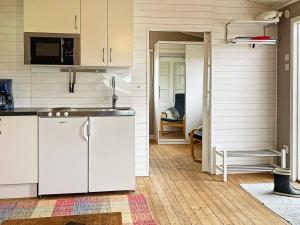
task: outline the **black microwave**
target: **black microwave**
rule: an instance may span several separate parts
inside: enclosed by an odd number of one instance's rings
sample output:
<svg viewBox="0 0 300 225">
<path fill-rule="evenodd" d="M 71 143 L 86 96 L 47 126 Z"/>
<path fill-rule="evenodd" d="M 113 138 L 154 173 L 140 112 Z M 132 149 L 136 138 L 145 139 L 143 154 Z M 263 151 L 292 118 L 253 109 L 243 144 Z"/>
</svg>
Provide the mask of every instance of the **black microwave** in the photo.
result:
<svg viewBox="0 0 300 225">
<path fill-rule="evenodd" d="M 80 34 L 63 34 L 41 33 L 24 33 L 24 64 L 41 65 L 80 65 Z"/>
</svg>

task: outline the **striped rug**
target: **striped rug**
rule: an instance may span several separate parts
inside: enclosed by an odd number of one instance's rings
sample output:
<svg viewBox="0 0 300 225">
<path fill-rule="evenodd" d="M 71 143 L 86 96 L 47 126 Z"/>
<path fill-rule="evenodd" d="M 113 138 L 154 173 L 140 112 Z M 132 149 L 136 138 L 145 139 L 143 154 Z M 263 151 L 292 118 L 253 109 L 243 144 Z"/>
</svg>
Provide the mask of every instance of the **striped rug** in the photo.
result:
<svg viewBox="0 0 300 225">
<path fill-rule="evenodd" d="M 120 212 L 122 213 L 123 225 L 156 225 L 150 210 L 143 195 L 123 195 L 117 196 L 105 196 L 83 197 L 78 197 L 64 198 L 53 200 L 46 199 L 42 200 L 38 200 L 4 201 L 0 202 L 0 223 L 8 219 L 14 219 L 37 218 L 41 217 L 64 216 L 72 215 L 91 214 L 99 213 Z"/>
</svg>

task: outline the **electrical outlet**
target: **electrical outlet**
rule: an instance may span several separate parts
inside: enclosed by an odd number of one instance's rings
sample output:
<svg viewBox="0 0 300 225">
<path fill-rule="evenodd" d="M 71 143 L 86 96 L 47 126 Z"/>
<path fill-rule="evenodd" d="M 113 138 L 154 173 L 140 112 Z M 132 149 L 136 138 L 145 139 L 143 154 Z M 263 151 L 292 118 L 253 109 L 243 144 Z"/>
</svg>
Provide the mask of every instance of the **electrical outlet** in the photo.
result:
<svg viewBox="0 0 300 225">
<path fill-rule="evenodd" d="M 285 66 L 285 71 L 290 71 L 290 67 L 289 63 L 286 63 Z"/>
<path fill-rule="evenodd" d="M 285 61 L 289 61 L 289 57 L 290 59 L 289 55 L 290 54 L 285 54 Z"/>
</svg>

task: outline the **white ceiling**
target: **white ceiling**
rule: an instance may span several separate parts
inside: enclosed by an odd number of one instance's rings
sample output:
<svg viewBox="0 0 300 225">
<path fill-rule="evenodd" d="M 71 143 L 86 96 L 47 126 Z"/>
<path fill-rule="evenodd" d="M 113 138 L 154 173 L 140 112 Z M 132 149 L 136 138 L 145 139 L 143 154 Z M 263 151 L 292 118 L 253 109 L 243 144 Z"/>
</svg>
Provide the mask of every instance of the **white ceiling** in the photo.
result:
<svg viewBox="0 0 300 225">
<path fill-rule="evenodd" d="M 273 7 L 277 7 L 286 3 L 290 1 L 291 0 L 251 0 L 249 1 L 255 2 L 269 6 Z"/>
</svg>

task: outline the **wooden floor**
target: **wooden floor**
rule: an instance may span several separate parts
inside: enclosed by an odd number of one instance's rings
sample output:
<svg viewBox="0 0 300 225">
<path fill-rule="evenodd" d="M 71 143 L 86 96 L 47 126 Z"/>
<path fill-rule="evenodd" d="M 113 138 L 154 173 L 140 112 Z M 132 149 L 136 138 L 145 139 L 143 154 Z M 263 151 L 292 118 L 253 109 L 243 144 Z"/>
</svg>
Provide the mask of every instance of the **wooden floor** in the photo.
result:
<svg viewBox="0 0 300 225">
<path fill-rule="evenodd" d="M 272 182 L 270 174 L 230 175 L 229 182 L 225 183 L 221 182 L 221 177 L 217 176 L 212 176 L 201 172 L 200 164 L 193 162 L 189 156 L 189 145 L 158 145 L 152 144 L 150 148 L 150 163 L 151 171 L 150 177 L 138 178 L 138 192 L 144 194 L 158 224 L 163 225 L 177 224 L 186 225 L 190 224 L 201 225 L 206 225 L 211 224 L 215 225 L 222 224 L 258 224 L 262 225 L 273 224 L 273 225 L 286 224 L 282 219 L 273 214 L 241 189 L 239 183 Z"/>
</svg>

